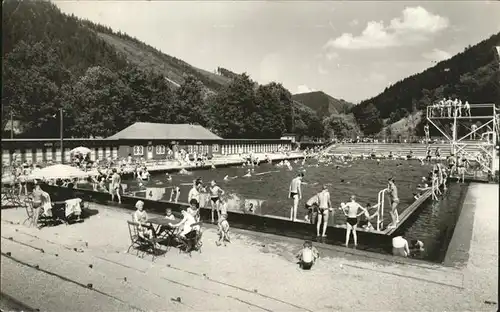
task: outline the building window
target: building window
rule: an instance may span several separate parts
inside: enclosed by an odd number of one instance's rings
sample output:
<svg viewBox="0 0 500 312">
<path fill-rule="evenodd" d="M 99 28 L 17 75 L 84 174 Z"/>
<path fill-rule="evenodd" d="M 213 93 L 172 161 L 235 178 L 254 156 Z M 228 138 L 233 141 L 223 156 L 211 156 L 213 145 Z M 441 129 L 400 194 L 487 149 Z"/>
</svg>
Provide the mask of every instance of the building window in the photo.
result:
<svg viewBox="0 0 500 312">
<path fill-rule="evenodd" d="M 156 148 L 156 154 L 159 155 L 164 155 L 166 153 L 166 149 L 164 145 L 157 145 Z"/>
<path fill-rule="evenodd" d="M 212 147 L 212 152 L 219 152 L 219 145 L 217 144 L 213 144 Z"/>
<path fill-rule="evenodd" d="M 134 156 L 140 156 L 144 155 L 144 153 L 143 146 L 134 146 L 133 148 L 133 152 Z"/>
</svg>

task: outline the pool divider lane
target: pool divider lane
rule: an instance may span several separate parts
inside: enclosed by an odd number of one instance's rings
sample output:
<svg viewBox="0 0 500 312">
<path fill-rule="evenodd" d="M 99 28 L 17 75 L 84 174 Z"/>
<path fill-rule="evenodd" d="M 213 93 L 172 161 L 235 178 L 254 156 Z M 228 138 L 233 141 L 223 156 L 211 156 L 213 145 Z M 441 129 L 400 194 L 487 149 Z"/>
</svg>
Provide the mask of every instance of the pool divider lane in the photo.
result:
<svg viewBox="0 0 500 312">
<path fill-rule="evenodd" d="M 394 236 L 395 233 L 400 233 L 406 222 L 409 218 L 412 215 L 420 208 L 425 201 L 430 198 L 432 194 L 432 190 L 428 190 L 423 194 L 414 202 L 402 212 L 399 216 L 399 222 L 395 228 L 388 228 L 383 231 L 384 235 Z M 390 205 L 387 209 L 387 212 L 389 212 L 391 208 L 390 209 Z"/>
</svg>

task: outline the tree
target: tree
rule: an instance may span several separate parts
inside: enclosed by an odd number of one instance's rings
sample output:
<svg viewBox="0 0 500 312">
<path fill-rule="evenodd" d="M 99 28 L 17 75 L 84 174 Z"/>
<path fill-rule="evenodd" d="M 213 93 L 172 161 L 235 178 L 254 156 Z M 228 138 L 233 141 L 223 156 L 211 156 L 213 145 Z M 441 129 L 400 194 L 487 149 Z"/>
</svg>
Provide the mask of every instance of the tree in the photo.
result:
<svg viewBox="0 0 500 312">
<path fill-rule="evenodd" d="M 329 134 L 331 138 L 337 138 L 341 139 L 346 138 L 354 138 L 362 133 L 361 131 L 356 123 L 353 115 L 345 115 L 333 114 L 324 119 L 323 122 L 325 133 Z"/>
<path fill-rule="evenodd" d="M 97 66 L 89 68 L 84 76 L 81 77 L 72 89 L 72 96 L 75 100 L 74 107 L 73 116 L 75 123 L 71 132 L 77 133 L 84 137 L 97 136 L 107 137 L 129 125 L 125 115 L 132 99 L 132 92 L 126 83 L 124 83 L 117 74 L 106 68 Z"/>
<path fill-rule="evenodd" d="M 354 113 L 360 127 L 363 132 L 367 134 L 371 134 L 376 133 L 380 131 L 383 125 L 379 112 L 373 104 L 366 105 L 362 110 L 356 110 Z"/>
<path fill-rule="evenodd" d="M 255 131 L 255 127 L 250 123 L 254 122 L 249 118 L 255 110 L 255 102 L 254 83 L 246 73 L 236 76 L 231 83 L 221 90 L 216 97 L 216 107 L 214 108 L 217 112 L 216 120 L 214 120 L 214 125 L 216 129 L 223 137 L 232 138 L 238 138 L 245 137 Z"/>
<path fill-rule="evenodd" d="M 5 128 L 6 123 L 5 118 L 9 118 L 11 111 L 15 120 L 20 120 L 27 135 L 35 135 L 41 137 L 58 136 L 57 120 L 52 117 L 62 105 L 59 99 L 59 89 L 63 81 L 70 79 L 70 73 L 61 63 L 59 58 L 54 49 L 46 46 L 40 42 L 31 45 L 21 40 L 4 59 L 2 78 L 3 86 L 2 98 L 3 116 L 2 121 Z"/>
<path fill-rule="evenodd" d="M 204 96 L 203 91 L 203 84 L 192 75 L 187 75 L 184 79 L 184 83 L 175 92 L 176 96 L 171 109 L 172 122 L 177 123 L 196 123 L 204 126 L 207 125 L 208 119 L 207 113 L 204 110 L 203 100 Z"/>
</svg>

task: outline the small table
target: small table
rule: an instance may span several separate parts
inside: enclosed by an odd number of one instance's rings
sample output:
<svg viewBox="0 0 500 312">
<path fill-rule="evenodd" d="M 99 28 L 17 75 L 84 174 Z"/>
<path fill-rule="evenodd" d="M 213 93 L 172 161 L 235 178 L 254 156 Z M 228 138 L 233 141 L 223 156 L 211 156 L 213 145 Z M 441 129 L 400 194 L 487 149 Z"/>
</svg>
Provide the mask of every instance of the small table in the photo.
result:
<svg viewBox="0 0 500 312">
<path fill-rule="evenodd" d="M 163 217 L 152 217 L 154 218 L 150 218 L 145 222 L 154 225 L 152 226 L 156 225 L 156 229 L 153 226 L 155 237 L 160 230 L 162 226 L 167 228 L 168 229 L 166 232 L 166 237 L 173 235 L 173 234 L 176 229 L 176 228 L 169 225 L 170 223 L 175 224 L 181 221 L 178 219 L 172 219 L 174 220 L 167 219 Z"/>
</svg>

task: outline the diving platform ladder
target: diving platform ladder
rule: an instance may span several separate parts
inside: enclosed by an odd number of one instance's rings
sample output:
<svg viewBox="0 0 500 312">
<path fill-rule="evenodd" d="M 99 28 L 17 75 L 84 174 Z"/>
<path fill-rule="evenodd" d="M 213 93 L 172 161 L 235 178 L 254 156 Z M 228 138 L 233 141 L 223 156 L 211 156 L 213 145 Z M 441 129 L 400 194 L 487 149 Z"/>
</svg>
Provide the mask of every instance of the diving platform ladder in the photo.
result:
<svg viewBox="0 0 500 312">
<path fill-rule="evenodd" d="M 380 190 L 378 194 L 378 202 L 376 206 L 377 208 L 377 224 L 376 229 L 377 231 L 381 231 L 383 229 L 384 213 L 385 193 L 388 189 L 386 188 L 387 189 Z"/>
<path fill-rule="evenodd" d="M 499 123 L 500 111 L 492 102 L 488 104 L 470 104 L 467 113 L 461 113 L 462 107 L 454 107 L 450 110 L 441 111 L 438 105 L 432 105 L 427 107 L 427 121 L 431 125 L 449 142 L 451 151 L 454 155 L 463 154 L 468 158 L 477 162 L 483 171 L 493 174 L 498 168 L 497 164 L 498 160 L 496 145 L 500 127 Z M 474 123 L 481 120 L 482 124 L 478 126 Z M 462 136 L 458 133 L 466 133 Z"/>
</svg>

